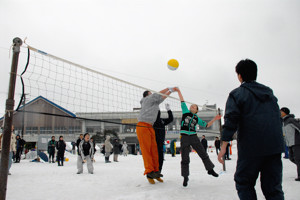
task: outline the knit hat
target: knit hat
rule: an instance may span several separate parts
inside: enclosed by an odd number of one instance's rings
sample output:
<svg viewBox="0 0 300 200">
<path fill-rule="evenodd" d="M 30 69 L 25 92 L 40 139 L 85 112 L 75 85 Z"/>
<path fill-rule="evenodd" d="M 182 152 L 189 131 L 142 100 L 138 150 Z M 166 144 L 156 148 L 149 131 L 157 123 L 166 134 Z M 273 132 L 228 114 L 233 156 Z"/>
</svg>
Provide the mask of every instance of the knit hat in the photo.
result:
<svg viewBox="0 0 300 200">
<path fill-rule="evenodd" d="M 284 112 L 285 114 L 289 115 L 290 114 L 290 110 L 286 107 L 282 107 L 280 110 Z"/>
</svg>

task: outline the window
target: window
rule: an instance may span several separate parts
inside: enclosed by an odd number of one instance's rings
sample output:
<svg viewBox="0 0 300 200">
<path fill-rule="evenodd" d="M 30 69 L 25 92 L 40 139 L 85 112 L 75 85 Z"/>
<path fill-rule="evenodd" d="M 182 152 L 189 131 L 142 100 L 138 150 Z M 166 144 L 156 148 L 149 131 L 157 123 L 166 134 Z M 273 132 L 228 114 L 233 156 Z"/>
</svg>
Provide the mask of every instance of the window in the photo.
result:
<svg viewBox="0 0 300 200">
<path fill-rule="evenodd" d="M 55 127 L 54 130 L 54 134 L 66 134 L 67 132 L 66 128 L 64 127 Z"/>
<path fill-rule="evenodd" d="M 40 134 L 52 134 L 52 127 L 40 127 Z"/>
<path fill-rule="evenodd" d="M 81 133 L 81 127 L 79 126 L 73 126 L 75 127 L 71 126 L 69 128 L 69 134 L 72 134 Z"/>
</svg>

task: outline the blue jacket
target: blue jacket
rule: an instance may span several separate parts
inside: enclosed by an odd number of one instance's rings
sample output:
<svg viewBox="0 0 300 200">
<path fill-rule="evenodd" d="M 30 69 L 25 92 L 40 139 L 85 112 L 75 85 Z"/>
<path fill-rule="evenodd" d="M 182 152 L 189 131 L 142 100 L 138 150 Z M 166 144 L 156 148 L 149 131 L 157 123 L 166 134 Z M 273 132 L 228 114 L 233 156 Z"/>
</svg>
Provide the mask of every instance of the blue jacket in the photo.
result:
<svg viewBox="0 0 300 200">
<path fill-rule="evenodd" d="M 239 87 L 231 92 L 227 100 L 225 114 L 224 118 L 225 122 L 223 127 L 222 136 L 222 141 L 231 141 L 235 132 L 237 132 L 237 138 L 238 156 L 264 156 L 277 154 L 283 152 L 283 140 L 282 127 L 279 108 L 277 102 L 277 98 L 273 95 L 273 91 L 268 87 L 267 87 L 254 81 L 252 82 L 245 82 Z"/>
</svg>

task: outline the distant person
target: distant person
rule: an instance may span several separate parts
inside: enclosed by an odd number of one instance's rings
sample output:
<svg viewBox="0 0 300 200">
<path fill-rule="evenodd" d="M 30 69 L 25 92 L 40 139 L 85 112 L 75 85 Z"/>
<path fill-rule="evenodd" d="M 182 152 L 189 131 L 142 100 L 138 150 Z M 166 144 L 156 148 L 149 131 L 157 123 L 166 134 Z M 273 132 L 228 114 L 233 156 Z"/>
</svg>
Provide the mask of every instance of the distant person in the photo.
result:
<svg viewBox="0 0 300 200">
<path fill-rule="evenodd" d="M 231 160 L 230 155 L 230 142 L 228 142 L 226 148 L 225 156 L 225 160 Z"/>
<path fill-rule="evenodd" d="M 222 144 L 220 153 L 218 155 L 219 162 L 224 163 L 223 157 L 226 151 L 227 144 L 233 139 L 233 135 L 237 132 L 237 137 L 238 159 L 234 178 L 238 195 L 240 199 L 257 199 L 255 188 L 256 180 L 260 174 L 261 189 L 266 199 L 284 200 L 284 195 L 282 189 L 282 167 L 281 154 L 283 151 L 283 141 L 282 126 L 277 99 L 270 88 L 256 82 L 257 72 L 257 64 L 251 60 L 247 59 L 239 62 L 236 67 L 237 77 L 241 84 L 239 87 L 230 92 L 226 105 L 222 135 Z"/>
<path fill-rule="evenodd" d="M 289 158 L 297 167 L 297 177 L 294 181 L 300 181 L 300 123 L 295 119 L 293 114 L 290 114 L 290 110 L 288 108 L 284 107 L 280 109 L 281 115 L 281 116 L 283 120 L 283 131 L 285 135 L 286 141 L 286 143 L 289 149 Z"/>
<path fill-rule="evenodd" d="M 215 116 L 211 121 L 207 123 L 197 116 L 198 108 L 197 104 L 192 104 L 189 110 L 186 104 L 179 88 L 174 88 L 178 93 L 181 102 L 182 114 L 181 128 L 180 132 L 181 136 L 181 159 L 182 157 L 181 166 L 181 174 L 184 178 L 183 185 L 185 188 L 188 184 L 189 178 L 188 179 L 189 173 L 189 167 L 190 159 L 189 155 L 191 147 L 195 150 L 201 159 L 209 175 L 216 177 L 219 175 L 213 170 L 214 166 L 199 139 L 196 132 L 196 127 L 197 125 L 208 128 L 217 120 L 221 119 L 221 115 Z"/>
<path fill-rule="evenodd" d="M 79 145 L 80 143 L 83 139 L 83 134 L 80 134 L 80 135 L 76 142 L 77 150 L 78 156 L 80 154 L 79 149 Z"/>
<path fill-rule="evenodd" d="M 174 157 L 176 156 L 176 145 L 177 139 L 173 139 L 170 144 L 170 152 L 173 158 Z"/>
<path fill-rule="evenodd" d="M 120 153 L 120 144 L 118 139 L 115 139 L 113 145 L 113 151 L 114 155 L 113 160 L 114 162 L 118 162 L 118 156 Z"/>
<path fill-rule="evenodd" d="M 63 141 L 63 136 L 61 136 L 60 135 L 59 140 L 56 144 L 56 147 L 58 151 L 57 154 L 58 166 L 63 166 L 64 160 L 64 155 L 66 147 L 66 144 L 64 140 Z"/>
<path fill-rule="evenodd" d="M 140 151 L 141 149 L 145 169 L 144 174 L 147 178 L 150 184 L 155 184 L 154 178 L 155 179 L 162 177 L 162 175 L 159 171 L 159 161 L 157 149 L 157 145 L 155 136 L 155 132 L 153 128 L 153 125 L 157 117 L 159 109 L 159 104 L 163 102 L 173 90 L 173 88 L 167 88 L 157 93 L 153 94 L 149 91 L 144 91 L 143 96 L 140 102 L 141 104 L 141 109 L 138 118 L 138 122 L 136 130 L 138 139 L 140 146 Z"/>
<path fill-rule="evenodd" d="M 220 150 L 220 142 L 219 137 L 215 137 L 215 142 L 214 143 L 216 150 L 216 151 L 217 156 Z"/>
<path fill-rule="evenodd" d="M 90 135 L 87 133 L 84 134 L 84 139 L 80 142 L 79 147 L 79 153 L 77 161 L 77 167 L 78 171 L 77 174 L 79 174 L 83 173 L 83 164 L 86 163 L 87 163 L 87 165 L 88 173 L 93 174 L 94 169 L 93 165 L 94 157 L 94 145 L 90 140 Z"/>
<path fill-rule="evenodd" d="M 55 149 L 56 145 L 55 136 L 52 136 L 50 141 L 48 143 L 48 149 L 49 159 L 49 163 L 51 163 L 51 157 L 52 159 L 52 163 L 55 163 L 55 159 L 54 161 L 55 155 Z"/>
<path fill-rule="evenodd" d="M 108 135 L 107 134 L 106 139 L 104 144 L 105 146 L 105 163 L 111 163 L 111 161 L 109 161 L 109 158 L 112 152 L 113 148 L 113 146 L 110 141 L 110 136 Z"/>
<path fill-rule="evenodd" d="M 75 147 L 76 149 L 76 143 L 75 142 L 71 142 L 72 148 L 72 154 L 76 154 Z"/>
<path fill-rule="evenodd" d="M 93 145 L 94 150 L 94 154 L 95 154 L 97 150 L 96 149 L 96 144 L 94 140 L 95 139 L 91 137 L 90 140 L 90 141 Z"/>
<path fill-rule="evenodd" d="M 11 134 L 11 138 L 10 147 L 9 156 L 8 171 L 8 175 L 11 175 L 10 171 L 11 165 L 12 167 L 13 153 L 16 153 L 16 135 L 14 133 L 14 126 L 12 126 L 11 131 L 12 131 Z M 0 137 L 0 166 L 1 164 L 1 154 L 3 143 L 3 134 L 1 134 Z"/>
<path fill-rule="evenodd" d="M 207 139 L 206 141 L 205 135 L 202 135 L 201 143 L 205 150 L 205 152 L 207 152 L 208 144 Z"/>
<path fill-rule="evenodd" d="M 122 153 L 125 157 L 126 156 L 128 155 L 128 146 L 125 140 L 122 146 Z"/>
<path fill-rule="evenodd" d="M 22 152 L 25 144 L 25 140 L 24 140 L 19 136 L 21 135 L 17 135 L 16 138 L 16 159 L 15 163 L 20 163 Z"/>
<path fill-rule="evenodd" d="M 159 170 L 161 174 L 164 158 L 163 148 L 164 144 L 166 131 L 164 127 L 173 121 L 173 115 L 169 104 L 165 104 L 166 109 L 168 113 L 168 118 L 161 118 L 161 113 L 159 109 L 158 114 L 156 120 L 153 125 L 154 131 L 155 129 L 155 134 L 157 146 L 158 151 L 159 163 Z"/>
</svg>

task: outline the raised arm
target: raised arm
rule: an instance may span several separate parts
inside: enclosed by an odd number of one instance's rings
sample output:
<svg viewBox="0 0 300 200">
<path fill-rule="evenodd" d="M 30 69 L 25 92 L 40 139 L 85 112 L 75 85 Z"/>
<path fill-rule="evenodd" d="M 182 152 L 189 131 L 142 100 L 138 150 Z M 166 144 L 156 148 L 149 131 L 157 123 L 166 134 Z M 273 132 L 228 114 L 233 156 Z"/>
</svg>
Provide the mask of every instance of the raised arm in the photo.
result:
<svg viewBox="0 0 300 200">
<path fill-rule="evenodd" d="M 222 116 L 220 115 L 216 115 L 209 123 L 208 121 L 207 127 L 210 127 L 215 121 L 220 120 Z"/>
</svg>

